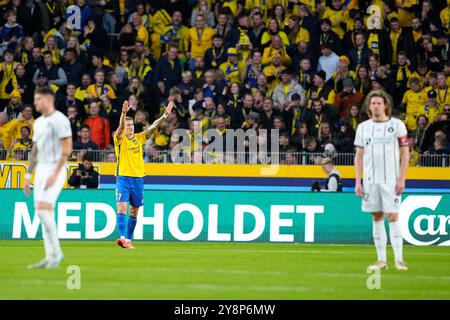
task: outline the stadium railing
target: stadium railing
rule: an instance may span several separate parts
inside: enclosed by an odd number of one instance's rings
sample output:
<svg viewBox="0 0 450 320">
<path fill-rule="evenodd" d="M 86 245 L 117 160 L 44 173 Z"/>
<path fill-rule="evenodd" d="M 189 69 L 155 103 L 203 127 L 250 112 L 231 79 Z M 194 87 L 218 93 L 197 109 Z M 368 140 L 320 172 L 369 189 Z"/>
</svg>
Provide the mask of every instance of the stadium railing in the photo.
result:
<svg viewBox="0 0 450 320">
<path fill-rule="evenodd" d="M 319 153 L 303 152 L 294 152 L 288 151 L 260 153 L 238 152 L 214 152 L 184 153 L 175 154 L 168 150 L 159 150 L 154 148 L 148 153 L 144 152 L 144 161 L 147 163 L 197 163 L 220 164 L 275 164 L 298 165 L 320 165 L 321 160 L 326 157 L 331 157 L 336 165 L 349 166 L 354 165 L 355 152 L 345 153 L 334 153 L 328 154 L 323 152 Z M 81 150 L 74 150 L 70 160 L 76 162 L 82 162 L 83 157 L 86 152 L 90 152 L 91 158 L 94 162 L 116 162 L 116 157 L 112 149 L 91 151 Z M 424 167 L 450 167 L 450 155 L 440 154 L 427 154 L 421 155 L 417 162 L 417 166 Z M 8 158 L 5 153 L 0 153 L 0 160 L 18 160 L 27 161 L 29 152 L 20 152 L 20 157 Z"/>
</svg>

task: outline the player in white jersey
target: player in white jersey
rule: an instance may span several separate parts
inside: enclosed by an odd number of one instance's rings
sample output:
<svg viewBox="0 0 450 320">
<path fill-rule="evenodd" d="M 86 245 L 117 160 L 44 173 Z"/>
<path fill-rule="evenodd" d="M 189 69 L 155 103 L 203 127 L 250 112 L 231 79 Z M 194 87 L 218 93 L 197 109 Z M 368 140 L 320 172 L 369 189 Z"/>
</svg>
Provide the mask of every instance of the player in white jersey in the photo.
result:
<svg viewBox="0 0 450 320">
<path fill-rule="evenodd" d="M 408 270 L 403 260 L 403 240 L 398 219 L 398 215 L 401 199 L 401 195 L 405 187 L 405 181 L 409 158 L 407 130 L 403 122 L 390 116 L 392 108 L 390 98 L 384 91 L 377 90 L 370 92 L 366 99 L 367 111 L 370 119 L 361 123 L 357 128 L 355 140 L 356 152 L 355 160 L 356 174 L 355 194 L 362 199 L 362 210 L 372 213 L 374 243 L 377 251 L 378 261 L 368 268 L 373 269 L 383 269 L 387 268 L 386 250 L 387 240 L 385 225 L 385 213 L 388 217 L 390 238 L 395 258 L 395 265 L 398 270 Z M 360 182 L 364 171 L 363 185 Z"/>
<path fill-rule="evenodd" d="M 33 146 L 25 181 L 24 192 L 28 197 L 30 194 L 30 178 L 34 168 L 35 170 L 34 183 L 34 203 L 35 213 L 39 218 L 42 225 L 46 257 L 35 265 L 30 265 L 29 268 L 57 268 L 64 257 L 60 245 L 57 232 L 54 209 L 57 199 L 66 180 L 66 163 L 68 158 L 72 151 L 72 135 L 70 123 L 67 117 L 59 111 L 55 110 L 55 99 L 53 91 L 48 87 L 41 87 L 36 90 L 34 98 L 34 102 L 36 109 L 42 115 L 34 122 L 33 129 Z"/>
</svg>

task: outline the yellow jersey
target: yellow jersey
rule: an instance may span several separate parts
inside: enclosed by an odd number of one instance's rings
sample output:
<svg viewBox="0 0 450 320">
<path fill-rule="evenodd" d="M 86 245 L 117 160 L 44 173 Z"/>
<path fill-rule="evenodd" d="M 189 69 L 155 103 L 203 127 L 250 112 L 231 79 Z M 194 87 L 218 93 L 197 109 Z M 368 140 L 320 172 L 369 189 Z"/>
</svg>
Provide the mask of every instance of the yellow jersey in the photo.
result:
<svg viewBox="0 0 450 320">
<path fill-rule="evenodd" d="M 116 176 L 137 177 L 145 177 L 145 170 L 143 156 L 143 145 L 147 139 L 145 130 L 143 132 L 136 134 L 129 140 L 123 132 L 121 139 L 118 139 L 115 133 L 113 135 L 114 146 L 117 159 Z"/>
<path fill-rule="evenodd" d="M 110 85 L 106 84 L 99 86 L 95 84 L 92 84 L 88 86 L 86 90 L 86 94 L 89 99 L 90 95 L 93 98 L 99 98 L 101 95 L 106 94 L 109 100 L 113 100 L 118 98 L 117 97 L 114 91 Z"/>
</svg>

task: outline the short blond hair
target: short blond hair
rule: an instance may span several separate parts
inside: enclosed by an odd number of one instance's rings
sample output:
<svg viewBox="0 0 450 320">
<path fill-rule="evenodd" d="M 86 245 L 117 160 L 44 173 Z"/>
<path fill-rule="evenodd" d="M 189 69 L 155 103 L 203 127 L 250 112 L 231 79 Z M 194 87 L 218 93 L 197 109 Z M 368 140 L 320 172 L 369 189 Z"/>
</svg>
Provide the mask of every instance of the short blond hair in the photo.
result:
<svg viewBox="0 0 450 320">
<path fill-rule="evenodd" d="M 327 157 L 323 159 L 322 158 L 321 165 L 331 164 L 332 165 L 334 164 L 332 159 L 328 157 Z"/>
</svg>

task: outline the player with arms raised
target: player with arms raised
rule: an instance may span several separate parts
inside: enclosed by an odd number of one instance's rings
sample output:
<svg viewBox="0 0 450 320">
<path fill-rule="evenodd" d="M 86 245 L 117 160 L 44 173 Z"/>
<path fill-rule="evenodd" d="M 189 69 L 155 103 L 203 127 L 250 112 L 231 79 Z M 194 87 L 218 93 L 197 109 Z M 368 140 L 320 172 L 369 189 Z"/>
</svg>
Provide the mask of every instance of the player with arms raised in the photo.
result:
<svg viewBox="0 0 450 320">
<path fill-rule="evenodd" d="M 28 168 L 25 179 L 24 192 L 28 197 L 30 193 L 30 178 L 35 167 L 34 188 L 34 199 L 35 213 L 39 218 L 42 225 L 42 229 L 46 254 L 45 258 L 35 265 L 30 265 L 29 268 L 57 268 L 64 257 L 60 245 L 58 237 L 54 210 L 57 199 L 67 179 L 66 174 L 66 163 L 72 151 L 72 134 L 70 122 L 66 116 L 55 108 L 55 98 L 53 90 L 48 87 L 41 87 L 36 90 L 34 97 L 34 102 L 36 109 L 42 115 L 34 122 L 33 129 L 33 145 Z"/>
<path fill-rule="evenodd" d="M 147 129 L 141 133 L 135 134 L 133 118 L 125 116 L 131 107 L 127 100 L 123 103 L 119 126 L 113 136 L 115 151 L 117 159 L 116 176 L 117 225 L 120 236 L 116 243 L 123 248 L 130 249 L 134 249 L 131 240 L 136 224 L 139 207 L 143 205 L 144 199 L 144 182 L 145 170 L 143 156 L 143 144 L 151 137 L 152 133 L 171 112 L 174 104 L 171 100 L 165 110 L 164 115 L 159 118 Z M 126 219 L 127 205 L 129 201 L 130 205 L 128 223 Z"/>
<path fill-rule="evenodd" d="M 369 93 L 366 99 L 367 111 L 370 119 L 362 123 L 358 126 L 355 139 L 356 153 L 355 159 L 356 177 L 355 192 L 357 196 L 362 198 L 362 211 L 372 212 L 374 242 L 378 258 L 377 262 L 368 268 L 373 269 L 387 269 L 386 251 L 387 237 L 385 226 L 385 213 L 388 216 L 390 239 L 395 258 L 395 265 L 398 270 L 408 270 L 403 260 L 403 241 L 398 220 L 398 214 L 401 201 L 401 195 L 405 187 L 405 181 L 409 158 L 407 130 L 403 122 L 391 116 L 391 101 L 384 91 L 376 90 Z M 363 186 L 360 182 L 364 171 Z"/>
</svg>

